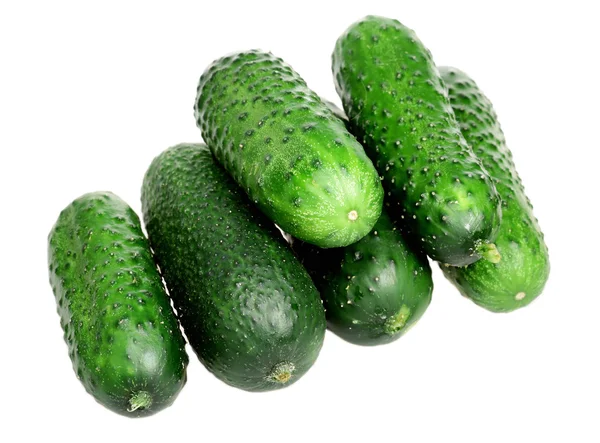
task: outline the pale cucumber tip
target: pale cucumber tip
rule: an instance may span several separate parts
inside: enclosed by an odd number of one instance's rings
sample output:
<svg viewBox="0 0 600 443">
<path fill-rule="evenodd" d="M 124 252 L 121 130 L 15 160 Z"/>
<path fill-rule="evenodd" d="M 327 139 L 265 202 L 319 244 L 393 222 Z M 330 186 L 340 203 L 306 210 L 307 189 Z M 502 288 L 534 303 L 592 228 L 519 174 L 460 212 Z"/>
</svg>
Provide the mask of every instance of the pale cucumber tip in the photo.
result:
<svg viewBox="0 0 600 443">
<path fill-rule="evenodd" d="M 384 332 L 389 335 L 394 335 L 401 331 L 405 327 L 408 320 L 410 316 L 411 312 L 410 308 L 406 305 L 402 305 L 399 311 L 394 315 L 390 317 L 385 321 L 384 326 Z"/>
<path fill-rule="evenodd" d="M 515 300 L 519 301 L 523 300 L 526 296 L 526 293 L 524 292 L 519 292 L 514 296 Z"/>
<path fill-rule="evenodd" d="M 294 364 L 289 362 L 281 362 L 274 366 L 270 373 L 266 377 L 269 381 L 280 384 L 286 384 L 291 378 L 295 369 Z"/>
<path fill-rule="evenodd" d="M 351 221 L 356 221 L 358 218 L 358 212 L 355 210 L 353 210 L 348 213 L 348 219 Z"/>
<path fill-rule="evenodd" d="M 501 255 L 497 249 L 495 244 L 491 243 L 482 243 L 477 246 L 476 250 L 477 254 L 481 256 L 484 259 L 494 264 L 501 262 Z"/>
<path fill-rule="evenodd" d="M 128 409 L 127 408 L 128 412 L 133 412 L 139 409 L 148 409 L 152 404 L 152 398 L 150 394 L 146 391 L 139 391 L 130 398 L 129 403 L 130 405 Z"/>
</svg>

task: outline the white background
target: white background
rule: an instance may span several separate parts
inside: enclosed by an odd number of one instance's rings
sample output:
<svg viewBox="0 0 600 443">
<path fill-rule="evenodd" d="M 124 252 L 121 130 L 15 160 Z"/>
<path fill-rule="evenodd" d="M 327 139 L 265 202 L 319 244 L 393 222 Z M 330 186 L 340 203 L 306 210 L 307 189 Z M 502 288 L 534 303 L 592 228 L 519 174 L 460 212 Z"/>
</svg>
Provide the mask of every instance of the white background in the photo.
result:
<svg viewBox="0 0 600 443">
<path fill-rule="evenodd" d="M 543 2 L 377 1 L 312 2 L 196 1 L 188 3 L 115 2 L 7 1 L 0 5 L 0 220 L 2 299 L 0 321 L 0 440 L 7 442 L 40 439 L 63 442 L 180 441 L 293 442 L 297 441 L 506 442 L 600 442 L 600 332 L 600 291 L 597 284 L 600 122 L 598 52 L 600 35 L 592 1 Z M 317 93 L 338 103 L 331 76 L 330 57 L 336 39 L 346 27 L 368 13 L 395 17 L 416 31 L 439 65 L 452 64 L 470 74 L 494 102 L 518 168 L 550 246 L 552 272 L 544 294 L 529 307 L 510 314 L 491 314 L 459 296 L 434 266 L 435 291 L 431 306 L 417 326 L 397 343 L 374 348 L 355 347 L 328 333 L 320 358 L 310 372 L 293 387 L 272 393 L 250 394 L 224 385 L 205 370 L 191 352 L 187 385 L 171 408 L 147 419 L 131 420 L 107 411 L 86 394 L 71 368 L 47 274 L 46 237 L 60 210 L 76 197 L 89 191 L 113 190 L 139 212 L 141 179 L 150 161 L 164 149 L 182 141 L 201 141 L 192 111 L 197 79 L 212 60 L 232 51 L 253 48 L 269 50 L 288 61 Z"/>
</svg>

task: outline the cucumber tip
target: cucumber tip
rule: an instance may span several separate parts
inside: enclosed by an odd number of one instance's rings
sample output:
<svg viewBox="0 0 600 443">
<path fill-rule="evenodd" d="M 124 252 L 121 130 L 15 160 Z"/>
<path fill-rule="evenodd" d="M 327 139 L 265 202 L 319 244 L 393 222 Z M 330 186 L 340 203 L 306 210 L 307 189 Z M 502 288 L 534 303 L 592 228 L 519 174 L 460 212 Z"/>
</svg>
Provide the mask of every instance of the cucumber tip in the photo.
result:
<svg viewBox="0 0 600 443">
<path fill-rule="evenodd" d="M 515 298 L 515 300 L 519 301 L 523 300 L 526 296 L 526 293 L 524 292 L 520 292 L 516 294 L 514 298 Z"/>
<path fill-rule="evenodd" d="M 267 375 L 267 379 L 272 382 L 282 384 L 286 384 L 290 380 L 295 369 L 295 364 L 288 362 L 281 362 L 274 366 L 270 373 Z"/>
<path fill-rule="evenodd" d="M 148 409 L 152 404 L 152 398 L 150 394 L 146 391 L 139 391 L 132 396 L 129 401 L 129 405 L 128 412 L 133 412 L 139 409 Z"/>
</svg>

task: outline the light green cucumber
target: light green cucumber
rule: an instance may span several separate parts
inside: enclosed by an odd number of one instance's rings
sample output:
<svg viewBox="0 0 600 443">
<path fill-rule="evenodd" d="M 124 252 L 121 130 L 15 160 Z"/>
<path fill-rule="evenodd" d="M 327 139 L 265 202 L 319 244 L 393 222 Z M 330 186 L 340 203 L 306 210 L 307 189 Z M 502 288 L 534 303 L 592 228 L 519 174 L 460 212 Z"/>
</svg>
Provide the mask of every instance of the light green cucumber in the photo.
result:
<svg viewBox="0 0 600 443">
<path fill-rule="evenodd" d="M 215 156 L 256 205 L 270 218 L 285 231 L 296 237 L 324 248 L 345 246 L 358 240 L 369 232 L 381 214 L 383 191 L 377 172 L 358 141 L 348 132 L 343 124 L 290 66 L 272 54 L 258 51 L 245 51 L 215 60 L 200 78 L 195 106 L 195 117 L 204 139 Z"/>
</svg>

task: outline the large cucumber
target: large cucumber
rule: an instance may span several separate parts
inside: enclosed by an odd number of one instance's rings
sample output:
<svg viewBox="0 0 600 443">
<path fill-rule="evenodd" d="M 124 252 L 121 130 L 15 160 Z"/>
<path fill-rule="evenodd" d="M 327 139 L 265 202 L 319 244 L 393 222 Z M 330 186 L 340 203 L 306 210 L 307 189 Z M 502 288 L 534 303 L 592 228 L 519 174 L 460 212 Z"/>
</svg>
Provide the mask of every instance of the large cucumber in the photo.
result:
<svg viewBox="0 0 600 443">
<path fill-rule="evenodd" d="M 142 206 L 150 241 L 190 344 L 204 365 L 217 377 L 229 384 L 250 391 L 263 391 L 281 388 L 298 380 L 313 364 L 322 346 L 326 324 L 323 307 L 312 281 L 274 226 L 246 197 L 243 192 L 216 161 L 206 146 L 182 144 L 167 150 L 155 158 L 145 176 L 142 192 Z"/>
<path fill-rule="evenodd" d="M 388 212 L 424 249 L 432 259 L 451 265 L 466 265 L 483 257 L 494 262 L 500 259 L 493 243 L 500 221 L 500 199 L 489 176 L 462 136 L 451 107 L 443 84 L 429 52 L 412 31 L 395 20 L 379 17 L 369 16 L 350 26 L 338 40 L 333 55 L 333 70 L 337 89 L 354 133 L 364 146 L 384 180 Z"/>
<path fill-rule="evenodd" d="M 442 266 L 444 273 L 457 287 L 461 293 L 486 309 L 497 312 L 508 312 L 527 305 L 541 293 L 548 278 L 550 269 L 549 257 L 543 234 L 533 213 L 531 204 L 525 193 L 496 114 L 490 101 L 481 91 L 473 80 L 461 71 L 450 67 L 444 67 L 439 69 L 448 90 L 451 103 L 463 134 L 494 180 L 502 201 L 502 223 L 495 243 L 503 259 L 497 264 L 479 261 L 466 267 L 456 268 Z"/>
<path fill-rule="evenodd" d="M 359 241 L 344 248 L 323 249 L 298 241 L 293 243 L 294 249 L 313 278 L 324 302 L 329 329 L 349 342 L 362 345 L 377 345 L 392 342 L 404 334 L 422 315 L 430 303 L 433 286 L 430 266 L 425 256 L 411 251 L 400 233 L 384 210 L 373 230 Z"/>
<path fill-rule="evenodd" d="M 337 247 L 351 244 L 368 233 L 376 222 L 382 207 L 383 190 L 377 172 L 361 146 L 339 120 L 291 67 L 271 54 L 257 51 L 246 51 L 215 60 L 200 78 L 194 113 L 204 139 L 218 160 L 261 210 L 285 231 L 298 238 L 322 247 Z"/>
<path fill-rule="evenodd" d="M 184 349 L 185 343 L 153 259 L 147 239 L 143 235 L 138 217 L 128 205 L 112 193 L 99 192 L 84 195 L 74 201 L 62 211 L 49 236 L 49 266 L 50 280 L 56 299 L 66 342 L 75 372 L 86 389 L 100 403 L 119 414 L 134 417 L 150 415 L 170 405 L 185 384 L 188 359 Z"/>
</svg>

